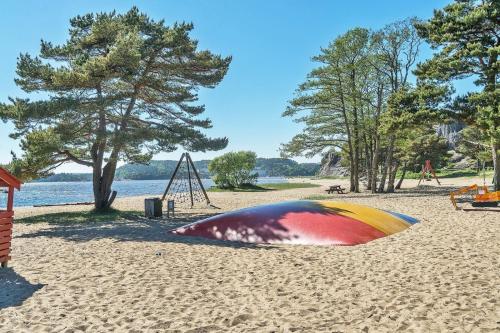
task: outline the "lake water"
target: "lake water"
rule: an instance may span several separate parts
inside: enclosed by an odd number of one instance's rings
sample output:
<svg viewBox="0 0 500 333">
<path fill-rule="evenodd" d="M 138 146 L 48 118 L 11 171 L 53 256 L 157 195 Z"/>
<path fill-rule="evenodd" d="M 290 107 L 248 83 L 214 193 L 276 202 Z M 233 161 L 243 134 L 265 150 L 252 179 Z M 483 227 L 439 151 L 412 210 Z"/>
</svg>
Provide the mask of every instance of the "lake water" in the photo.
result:
<svg viewBox="0 0 500 333">
<path fill-rule="evenodd" d="M 57 204 L 83 202 L 93 201 L 92 186 L 91 182 L 43 182 L 38 183 L 27 183 L 22 185 L 21 191 L 16 191 L 15 196 L 15 207 L 53 204 Z M 168 184 L 168 180 L 127 180 L 123 181 L 115 181 L 112 188 L 118 192 L 117 198 L 123 197 L 149 195 L 154 196 L 161 196 Z M 286 182 L 286 179 L 281 177 L 263 177 L 258 179 L 258 183 L 281 183 Z M 215 184 L 211 179 L 203 179 L 202 182 L 206 190 Z M 0 208 L 4 208 L 6 204 L 6 193 L 0 193 Z"/>
</svg>

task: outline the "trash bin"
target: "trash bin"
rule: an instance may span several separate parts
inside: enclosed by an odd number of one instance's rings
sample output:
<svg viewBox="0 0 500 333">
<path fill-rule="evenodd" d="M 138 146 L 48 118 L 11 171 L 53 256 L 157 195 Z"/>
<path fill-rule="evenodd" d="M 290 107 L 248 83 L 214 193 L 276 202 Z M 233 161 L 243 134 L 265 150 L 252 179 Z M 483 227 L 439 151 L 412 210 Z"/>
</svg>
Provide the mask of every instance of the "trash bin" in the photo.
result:
<svg viewBox="0 0 500 333">
<path fill-rule="evenodd" d="M 158 217 L 162 217 L 162 202 L 160 198 L 146 198 L 145 201 L 145 217 L 152 218 Z"/>
</svg>

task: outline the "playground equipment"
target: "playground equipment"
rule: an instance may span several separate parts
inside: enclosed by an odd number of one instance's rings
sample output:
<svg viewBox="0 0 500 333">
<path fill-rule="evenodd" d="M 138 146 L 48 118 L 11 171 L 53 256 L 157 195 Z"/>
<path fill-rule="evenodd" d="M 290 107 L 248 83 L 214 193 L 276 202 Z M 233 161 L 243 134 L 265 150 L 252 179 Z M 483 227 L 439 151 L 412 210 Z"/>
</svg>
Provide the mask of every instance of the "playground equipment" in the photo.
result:
<svg viewBox="0 0 500 333">
<path fill-rule="evenodd" d="M 14 194 L 14 189 L 20 190 L 21 185 L 21 181 L 16 178 L 6 170 L 0 167 L 0 188 L 7 188 L 7 204 L 5 210 L 0 210 L 0 266 L 5 268 L 11 257 L 9 256 L 10 252 L 12 233 L 14 210 L 13 212 Z"/>
<path fill-rule="evenodd" d="M 486 172 L 485 163 L 483 160 L 483 185 L 479 186 L 476 184 L 461 188 L 455 191 L 450 192 L 450 200 L 457 211 L 463 209 L 457 205 L 457 196 L 468 194 L 472 191 L 471 196 L 472 200 L 471 205 L 474 207 L 496 207 L 500 201 L 500 191 L 493 192 L 489 192 L 488 187 L 486 184 Z"/>
<path fill-rule="evenodd" d="M 258 206 L 230 212 L 205 219 L 170 231 L 171 233 L 184 236 L 195 236 L 213 239 L 244 242 L 249 243 L 323 245 L 352 245 L 361 244 L 405 230 L 419 221 L 411 217 L 401 214 L 345 202 L 299 200 Z"/>
<path fill-rule="evenodd" d="M 422 167 L 422 172 L 417 186 L 420 185 L 420 184 L 423 179 L 426 179 L 426 181 L 430 181 L 431 180 L 430 178 L 431 174 L 440 186 L 441 184 L 435 172 L 432 167 L 430 160 L 426 160 L 424 165 Z"/>
<path fill-rule="evenodd" d="M 206 205 L 214 207 L 211 204 L 208 196 L 197 171 L 191 158 L 189 153 L 183 153 L 178 163 L 163 195 L 161 199 L 163 201 L 167 200 L 175 202 L 175 205 L 188 203 L 192 208 L 196 202 L 206 202 Z"/>
<path fill-rule="evenodd" d="M 472 191 L 472 196 L 473 202 L 470 204 L 474 207 L 496 207 L 500 201 L 500 191 L 493 192 L 489 192 L 487 185 L 479 186 L 473 183 L 473 185 L 461 188 L 457 190 L 450 193 L 450 199 L 452 203 L 456 210 L 463 209 L 457 205 L 457 200 L 456 196 L 467 194 Z"/>
</svg>

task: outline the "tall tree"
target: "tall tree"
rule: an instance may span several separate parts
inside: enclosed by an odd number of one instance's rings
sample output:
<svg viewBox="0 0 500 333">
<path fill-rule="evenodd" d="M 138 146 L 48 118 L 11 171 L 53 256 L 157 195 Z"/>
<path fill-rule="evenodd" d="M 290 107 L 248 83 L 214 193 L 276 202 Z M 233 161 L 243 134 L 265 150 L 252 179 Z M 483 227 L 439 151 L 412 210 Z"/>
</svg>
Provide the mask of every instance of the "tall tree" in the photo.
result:
<svg viewBox="0 0 500 333">
<path fill-rule="evenodd" d="M 500 190 L 500 92 L 498 88 L 499 72 L 500 67 L 498 57 L 500 50 L 500 2 L 496 0 L 455 0 L 452 4 L 434 12 L 434 16 L 430 20 L 415 24 L 419 34 L 429 42 L 437 51 L 431 59 L 419 65 L 416 73 L 420 79 L 429 81 L 438 84 L 471 76 L 476 78 L 475 84 L 483 88 L 481 92 L 471 93 L 466 96 L 467 101 L 475 112 L 475 123 L 489 140 L 494 167 L 494 182 L 496 190 Z"/>
<path fill-rule="evenodd" d="M 419 54 L 419 49 L 422 42 L 413 25 L 417 20 L 412 18 L 389 24 L 373 35 L 373 46 L 377 61 L 372 63 L 377 70 L 388 82 L 389 89 L 390 93 L 396 93 L 401 89 L 406 88 L 409 83 L 411 72 Z M 387 192 L 394 192 L 394 181 L 399 162 L 392 157 L 394 157 L 395 143 L 397 138 L 395 133 L 389 133 L 384 166 L 378 188 L 378 192 L 383 192 L 386 184 L 387 177 L 389 177 L 387 184 Z"/>
<path fill-rule="evenodd" d="M 449 90 L 445 87 L 439 87 L 421 84 L 415 88 L 404 87 L 389 96 L 387 111 L 382 118 L 381 131 L 387 136 L 397 138 L 394 142 L 394 158 L 395 162 L 392 171 L 389 175 L 389 184 L 394 184 L 398 169 L 403 165 L 403 175 L 398 185 L 393 188 L 388 188 L 388 193 L 400 187 L 407 168 L 417 160 L 421 165 L 421 161 L 428 159 L 433 161 L 435 166 L 446 156 L 446 144 L 437 137 L 433 126 L 444 121 L 446 116 L 442 111 L 449 100 Z"/>
<path fill-rule="evenodd" d="M 174 151 L 178 144 L 191 151 L 219 150 L 227 146 L 227 138 L 208 138 L 199 130 L 212 127 L 210 120 L 197 117 L 204 112 L 204 106 L 192 104 L 197 101 L 197 91 L 200 87 L 213 88 L 223 79 L 231 61 L 230 57 L 222 57 L 197 48 L 197 41 L 190 38 L 189 33 L 193 28 L 193 24 L 179 23 L 167 26 L 163 20 L 156 22 L 134 7 L 125 14 L 110 13 L 88 14 L 70 19 L 69 39 L 62 45 L 54 45 L 46 40 L 41 42 L 40 58 L 21 53 L 18 62 L 16 83 L 27 93 L 37 92 L 47 97 L 38 101 L 31 101 L 27 99 L 11 99 L 12 105 L 3 105 L 0 109 L 0 116 L 5 120 L 12 120 L 17 130 L 11 137 L 21 139 L 21 145 L 24 151 L 23 167 L 31 176 L 44 175 L 65 162 L 73 162 L 93 168 L 93 185 L 96 210 L 109 207 L 117 193 L 111 190 L 118 160 L 142 163 L 149 161 L 154 153 Z"/>
<path fill-rule="evenodd" d="M 344 150 L 349 157 L 351 184 L 351 191 L 359 192 L 360 169 L 363 145 L 363 125 L 365 113 L 363 111 L 366 105 L 363 94 L 366 90 L 367 80 L 369 67 L 367 58 L 370 34 L 367 29 L 355 28 L 337 38 L 317 56 L 312 58 L 322 65 L 311 71 L 306 82 L 299 86 L 296 98 L 291 101 L 289 106 L 283 116 L 295 116 L 300 115 L 296 120 L 306 125 L 303 132 L 294 137 L 291 142 L 282 146 L 282 151 L 285 156 L 290 156 L 303 154 L 312 155 L 334 149 Z"/>
</svg>

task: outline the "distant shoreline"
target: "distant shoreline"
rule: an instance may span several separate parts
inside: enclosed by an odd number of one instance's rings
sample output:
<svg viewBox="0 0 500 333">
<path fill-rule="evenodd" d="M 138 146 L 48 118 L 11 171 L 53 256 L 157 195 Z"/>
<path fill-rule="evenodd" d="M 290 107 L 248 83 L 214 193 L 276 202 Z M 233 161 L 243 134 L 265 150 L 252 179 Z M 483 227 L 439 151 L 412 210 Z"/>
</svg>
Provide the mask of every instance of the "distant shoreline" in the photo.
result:
<svg viewBox="0 0 500 333">
<path fill-rule="evenodd" d="M 320 163 L 299 163 L 290 159 L 276 158 L 257 158 L 254 171 L 262 177 L 314 177 L 319 171 L 320 167 Z M 115 176 L 115 180 L 160 180 L 169 179 L 176 167 L 178 161 L 174 160 L 152 160 L 147 164 L 126 164 L 117 168 Z M 53 182 L 69 182 L 92 181 L 92 173 L 58 173 L 44 178 L 32 181 L 38 183 Z M 208 179 L 211 177 L 208 167 L 210 160 L 201 160 L 193 162 L 201 178 Z"/>
<path fill-rule="evenodd" d="M 15 199 L 15 207 L 32 207 L 40 205 L 58 205 L 71 204 L 85 202 L 93 202 L 92 181 L 55 181 L 53 182 L 33 182 L 24 184 L 19 192 L 16 192 Z M 119 198 L 124 198 L 138 196 L 161 196 L 167 187 L 169 179 L 154 179 L 152 180 L 118 180 L 114 182 L 113 189 L 117 191 Z M 276 183 L 287 182 L 287 178 L 283 177 L 258 177 L 258 183 Z M 214 185 L 213 180 L 204 178 L 202 182 L 206 190 Z M 6 194 L 0 193 L 0 199 L 6 197 Z M 5 200 L 0 200 L 0 204 Z"/>
<path fill-rule="evenodd" d="M 58 181 L 38 180 L 34 180 L 25 183 L 25 184 L 56 183 L 74 183 L 78 182 L 85 183 L 91 183 L 93 180 L 64 180 Z M 314 176 L 262 176 L 257 179 L 283 179 L 304 178 L 308 179 L 310 178 L 314 178 Z M 171 178 L 148 178 L 146 179 L 115 179 L 114 182 L 129 181 L 164 181 L 168 182 Z M 212 181 L 212 178 L 201 178 L 202 181 Z"/>
</svg>

